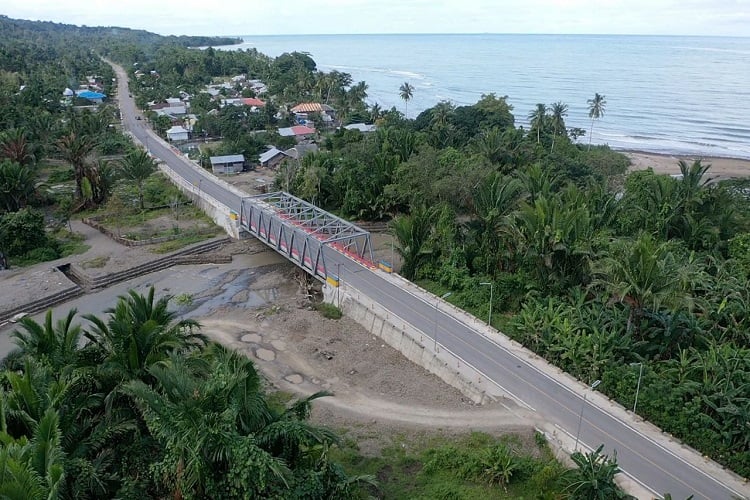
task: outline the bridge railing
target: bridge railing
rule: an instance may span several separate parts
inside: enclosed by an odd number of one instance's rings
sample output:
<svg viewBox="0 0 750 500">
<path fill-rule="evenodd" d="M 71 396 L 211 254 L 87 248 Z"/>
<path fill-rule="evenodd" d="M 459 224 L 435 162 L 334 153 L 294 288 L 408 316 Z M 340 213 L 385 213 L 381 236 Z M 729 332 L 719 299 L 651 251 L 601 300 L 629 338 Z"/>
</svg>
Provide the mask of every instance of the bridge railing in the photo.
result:
<svg viewBox="0 0 750 500">
<path fill-rule="evenodd" d="M 372 250 L 369 233 L 358 227 L 288 193 L 278 192 L 264 195 L 247 197 L 242 199 L 239 222 L 241 227 L 293 262 L 324 282 L 331 274 L 327 268 L 324 247 L 327 245 L 368 267 L 372 267 Z"/>
</svg>

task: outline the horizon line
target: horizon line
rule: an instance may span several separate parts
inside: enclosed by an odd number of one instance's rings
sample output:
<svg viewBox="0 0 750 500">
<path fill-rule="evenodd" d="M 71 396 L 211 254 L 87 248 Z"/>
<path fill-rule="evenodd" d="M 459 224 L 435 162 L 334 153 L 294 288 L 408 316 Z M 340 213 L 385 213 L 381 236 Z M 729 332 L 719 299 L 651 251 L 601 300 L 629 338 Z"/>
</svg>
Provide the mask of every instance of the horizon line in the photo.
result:
<svg viewBox="0 0 750 500">
<path fill-rule="evenodd" d="M 708 35 L 686 34 L 650 34 L 628 33 L 534 33 L 512 32 L 409 32 L 387 33 L 281 33 L 249 34 L 205 35 L 201 36 L 230 37 L 234 37 L 238 38 L 247 37 L 272 37 L 276 36 L 291 37 L 330 36 L 433 36 L 437 35 L 444 36 L 480 36 L 484 35 L 503 36 L 591 36 L 614 37 L 620 36 L 639 37 L 679 37 L 702 38 L 750 38 L 750 35 L 720 35 L 714 34 Z M 162 35 L 165 36 L 191 36 L 189 35 Z"/>
</svg>

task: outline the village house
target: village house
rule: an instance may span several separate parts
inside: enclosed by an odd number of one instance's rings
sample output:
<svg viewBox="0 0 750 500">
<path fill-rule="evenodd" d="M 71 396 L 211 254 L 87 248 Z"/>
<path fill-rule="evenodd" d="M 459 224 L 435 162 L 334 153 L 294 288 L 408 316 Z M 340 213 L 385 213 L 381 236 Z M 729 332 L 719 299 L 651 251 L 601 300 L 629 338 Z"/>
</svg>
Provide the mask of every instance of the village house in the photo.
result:
<svg viewBox="0 0 750 500">
<path fill-rule="evenodd" d="M 222 156 L 214 156 L 210 157 L 210 161 L 213 173 L 218 174 L 229 174 L 241 172 L 244 168 L 245 159 L 243 155 L 224 155 Z"/>
<path fill-rule="evenodd" d="M 319 149 L 318 145 L 313 143 L 307 143 L 305 144 L 299 144 L 291 148 L 284 151 L 284 153 L 289 159 L 299 160 L 308 154 L 313 153 L 318 151 Z"/>
<path fill-rule="evenodd" d="M 355 123 L 344 126 L 344 129 L 349 130 L 358 130 L 363 133 L 369 133 L 377 131 L 377 126 L 373 124 L 358 123 Z"/>
<path fill-rule="evenodd" d="M 287 156 L 286 153 L 280 150 L 275 147 L 271 147 L 269 150 L 263 153 L 259 157 L 259 162 L 262 167 L 270 168 L 272 169 L 279 165 Z"/>
<path fill-rule="evenodd" d="M 335 109 L 326 104 L 316 103 L 300 103 L 289 110 L 295 115 L 296 122 L 302 124 L 307 124 L 311 119 L 311 115 L 319 114 L 323 122 L 330 124 L 335 121 Z"/>
<path fill-rule="evenodd" d="M 177 141 L 184 141 L 188 140 L 189 134 L 188 130 L 181 126 L 175 125 L 166 131 L 167 139 L 172 142 Z"/>
<path fill-rule="evenodd" d="M 283 137 L 294 137 L 298 141 L 306 140 L 312 137 L 317 131 L 313 128 L 308 126 L 302 125 L 296 125 L 298 126 L 278 128 L 279 135 Z"/>
<path fill-rule="evenodd" d="M 97 104 L 101 104 L 106 96 L 102 93 L 89 90 L 80 90 L 76 92 L 76 96 L 87 100 L 93 103 Z"/>
</svg>

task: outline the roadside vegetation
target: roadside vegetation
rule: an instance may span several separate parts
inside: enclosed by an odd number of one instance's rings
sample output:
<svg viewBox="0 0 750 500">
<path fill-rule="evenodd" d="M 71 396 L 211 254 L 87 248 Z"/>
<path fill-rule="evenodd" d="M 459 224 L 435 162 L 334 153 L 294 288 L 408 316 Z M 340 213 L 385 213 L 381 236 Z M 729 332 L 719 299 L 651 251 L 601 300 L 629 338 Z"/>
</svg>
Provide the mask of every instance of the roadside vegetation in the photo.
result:
<svg viewBox="0 0 750 500">
<path fill-rule="evenodd" d="M 608 499 L 627 498 L 616 486 L 613 479 L 619 469 L 614 461 L 600 454 L 600 450 L 589 454 L 576 453 L 573 457 L 579 468 L 567 468 L 555 460 L 542 435 L 537 435 L 535 447 L 522 442 L 518 436 L 493 437 L 482 433 L 473 433 L 461 436 L 427 436 L 411 439 L 397 438 L 376 457 L 367 457 L 359 454 L 355 443 L 347 441 L 331 452 L 332 458 L 341 462 L 346 469 L 378 478 L 378 490 L 370 488 L 367 493 L 390 499 L 451 499 L 556 498 L 579 499 L 604 498 Z"/>
<path fill-rule="evenodd" d="M 109 103 L 115 90 L 113 70 L 99 56 L 123 57 L 131 53 L 148 54 L 164 45 L 186 46 L 193 42 L 234 42 L 228 39 L 164 37 L 133 30 L 119 30 L 117 36 L 107 29 L 74 27 L 58 24 L 13 20 L 0 16 L 0 246 L 1 262 L 14 266 L 28 265 L 86 251 L 78 235 L 70 233 L 69 219 L 89 213 L 116 208 L 121 214 L 139 212 L 147 215 L 147 204 L 169 206 L 176 198 L 176 190 L 153 174 L 156 166 L 146 152 L 135 147 L 119 127 L 119 110 Z M 94 104 L 83 98 L 62 95 L 66 88 L 78 89 L 80 85 L 96 89 L 108 97 L 104 104 Z M 187 208 L 182 215 L 186 218 L 192 214 Z"/>
<path fill-rule="evenodd" d="M 104 105 L 90 111 L 60 105 L 60 90 L 87 75 L 99 75 L 104 91 L 110 94 L 112 70 L 82 43 L 68 43 L 71 39 L 96 41 L 95 49 L 130 68 L 135 62 L 145 76 L 131 79 L 139 106 L 186 91 L 194 96 L 191 104 L 198 117 L 194 132 L 207 137 L 224 137 L 218 149 L 202 151 L 201 155 L 228 153 L 254 158 L 265 144 L 287 145 L 273 130 L 292 123 L 291 104 L 315 99 L 335 106 L 341 123 L 363 121 L 378 124 L 376 133 L 338 130 L 318 136 L 320 151 L 278 167 L 277 186 L 350 219 L 389 221 L 402 265 L 400 273 L 439 294 L 451 291 L 450 301 L 484 319 L 492 306 L 493 325 L 587 384 L 601 379 L 598 390 L 741 475 L 750 478 L 750 310 L 750 209 L 745 181 L 710 183 L 710 166 L 699 162 L 681 164 L 681 179 L 657 175 L 650 171 L 627 174 L 628 158 L 585 139 L 586 130 L 566 127 L 567 107 L 583 106 L 594 123 L 606 119 L 606 97 L 597 93 L 586 103 L 541 103 L 531 110 L 513 110 L 505 98 L 489 92 L 473 105 L 457 106 L 444 101 L 408 120 L 408 104 L 416 90 L 407 82 L 393 92 L 404 100 L 404 113 L 366 104 L 367 86 L 343 72 L 320 72 L 309 55 L 297 52 L 270 58 L 254 51 L 187 50 L 182 43 L 141 36 L 117 40 L 47 23 L 29 32 L 0 17 L 0 79 L 0 252 L 26 263 L 59 255 L 60 244 L 43 214 L 52 214 L 60 227 L 75 213 L 108 205 L 135 206 L 142 217 L 153 176 L 142 177 L 136 168 L 125 177 L 106 156 L 137 160 L 139 155 L 116 128 L 115 110 Z M 142 413 L 138 429 L 169 444 L 163 452 L 172 454 L 136 467 L 164 494 L 214 486 L 203 475 L 181 472 L 171 484 L 157 484 L 153 471 L 165 472 L 193 452 L 162 429 L 148 427 L 154 408 Z M 201 91 L 207 83 L 242 73 L 269 86 L 263 113 L 245 113 L 240 107 L 222 106 Z M 157 397 L 140 385 L 116 393 L 118 398 L 132 397 L 140 407 Z M 158 376 L 143 368 L 140 373 L 151 391 L 161 391 Z M 275 469 L 260 477 L 229 476 L 223 480 L 272 481 Z M 117 179 L 128 179 L 128 195 L 118 191 Z M 329 440 L 314 444 L 321 460 Z M 165 124 L 150 115 L 154 129 L 163 132 Z M 68 189 L 48 189 L 51 182 L 67 184 Z M 235 452 L 259 457 L 249 446 Z M 192 433 L 202 436 L 211 425 L 207 424 Z M 521 125 L 514 111 L 527 117 Z"/>
</svg>

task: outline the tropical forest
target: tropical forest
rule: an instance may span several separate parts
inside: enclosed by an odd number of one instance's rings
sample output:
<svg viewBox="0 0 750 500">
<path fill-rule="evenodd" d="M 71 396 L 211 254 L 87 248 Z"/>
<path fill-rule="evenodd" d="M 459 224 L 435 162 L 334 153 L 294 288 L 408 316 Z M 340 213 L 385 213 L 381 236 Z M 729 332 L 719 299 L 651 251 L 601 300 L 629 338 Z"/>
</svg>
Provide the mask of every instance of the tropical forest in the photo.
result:
<svg viewBox="0 0 750 500">
<path fill-rule="evenodd" d="M 744 180 L 717 181 L 704 161 L 679 162 L 680 176 L 659 175 L 650 170 L 628 173 L 629 157 L 590 141 L 591 131 L 567 126 L 568 109 L 585 108 L 592 128 L 607 117 L 607 97 L 598 93 L 585 103 L 540 103 L 532 110 L 515 110 L 501 90 L 490 89 L 471 106 L 441 102 L 409 119 L 409 104 L 416 90 L 407 82 L 393 90 L 405 106 L 385 109 L 367 99 L 367 85 L 340 71 L 321 72 L 310 54 L 301 51 L 270 57 L 253 50 L 196 49 L 237 43 L 233 38 L 163 37 L 138 30 L 81 27 L 0 18 L 0 255 L 12 265 L 31 265 L 76 252 L 80 243 L 66 225 L 71 218 L 126 196 L 158 205 L 168 197 L 156 186 L 155 162 L 120 129 L 118 107 L 62 94 L 88 80 L 108 96 L 115 92 L 113 62 L 128 69 L 132 94 L 153 129 L 163 135 L 173 123 L 147 108 L 181 93 L 191 95 L 192 135 L 204 138 L 207 147 L 189 152 L 201 162 L 211 155 L 240 153 L 255 163 L 267 146 L 292 147 L 295 142 L 277 131 L 294 123 L 293 105 L 319 101 L 335 109 L 338 123 L 329 127 L 316 115 L 318 150 L 277 166 L 275 186 L 350 220 L 384 223 L 394 238 L 400 274 L 480 318 L 491 316 L 492 326 L 586 384 L 600 380 L 597 390 L 745 478 L 750 475 L 750 185 Z M 309 423 L 311 405 L 326 392 L 290 401 L 271 392 L 249 359 L 207 339 L 196 322 L 178 318 L 170 297 L 160 297 L 129 292 L 100 315 L 22 319 L 13 335 L 17 349 L 2 361 L 0 380 L 0 498 L 365 498 L 382 494 L 375 471 L 347 453 L 336 431 Z M 438 447 L 421 456 L 422 472 L 447 475 L 460 483 L 477 482 L 502 494 L 519 482 L 528 498 L 625 498 L 613 482 L 617 459 L 596 452 L 571 456 L 578 468 L 568 469 L 553 459 L 541 436 L 537 456 L 521 455 L 511 443 L 474 436 L 460 447 Z M 221 104 L 222 97 L 256 98 L 251 89 L 224 87 L 216 100 L 204 88 L 240 74 L 265 84 L 265 106 L 258 112 Z M 343 125 L 363 122 L 377 126 L 374 132 L 344 129 Z M 53 189 L 58 181 L 70 181 L 70 190 Z M 423 498 L 464 498 L 434 493 Z M 489 302 L 487 283 L 495 290 Z"/>
</svg>

